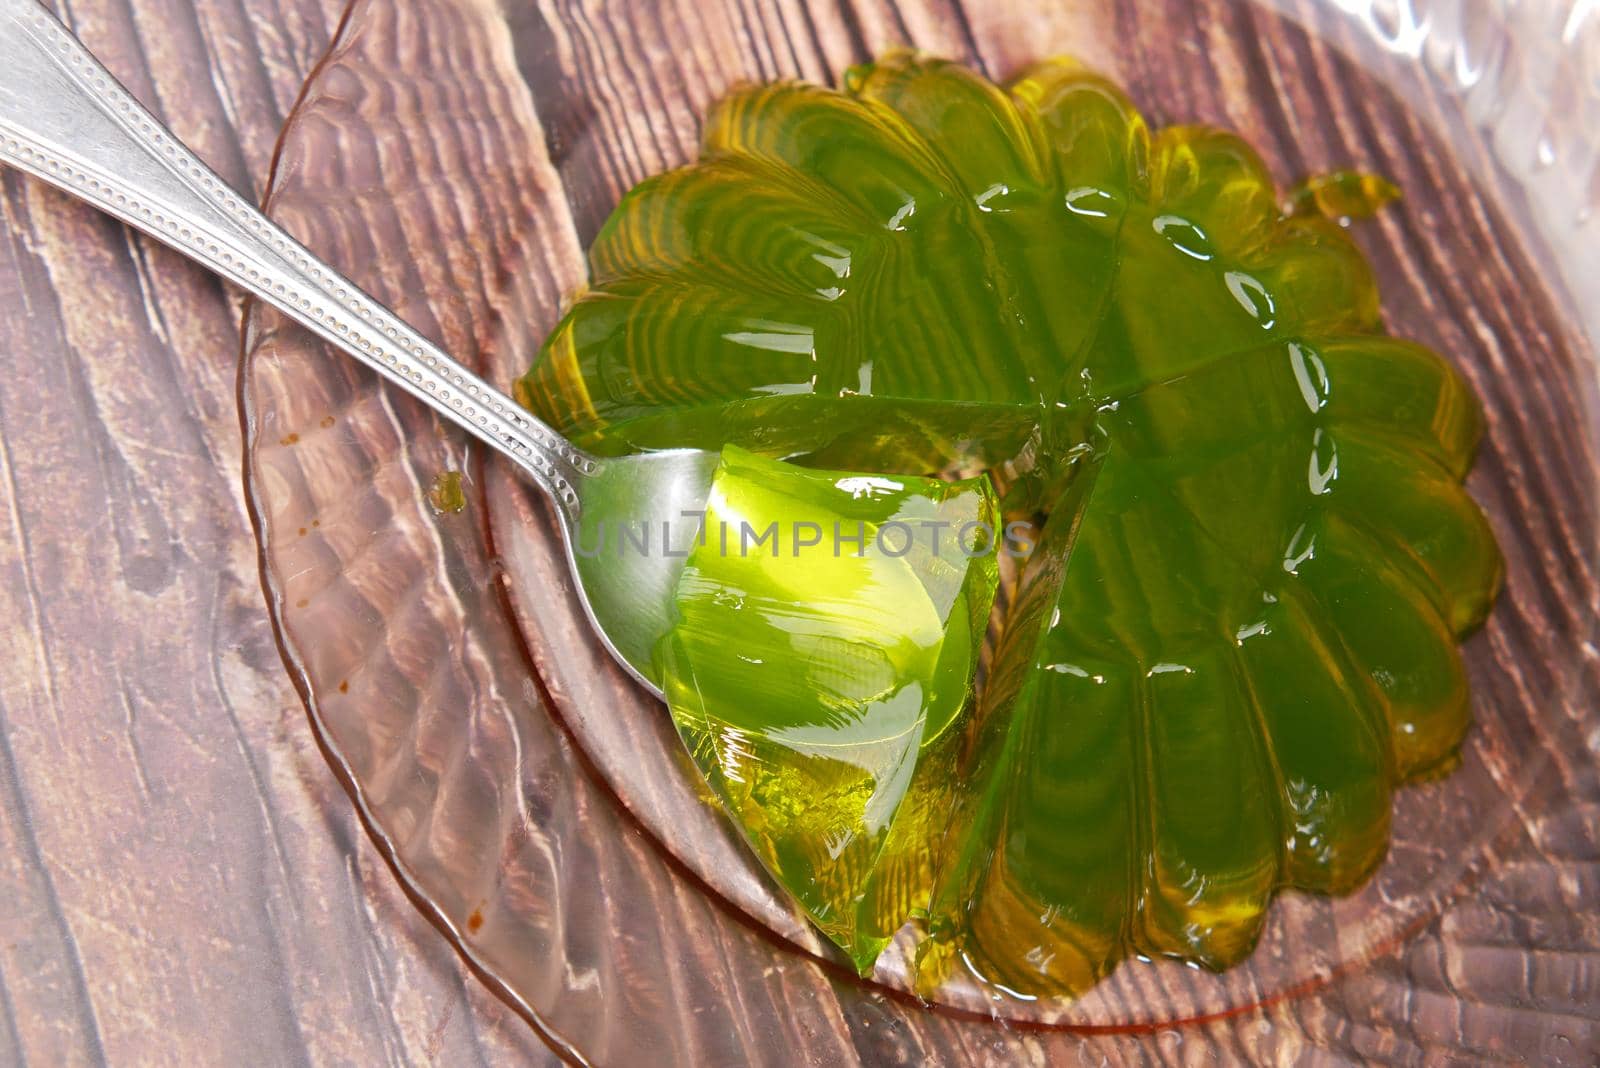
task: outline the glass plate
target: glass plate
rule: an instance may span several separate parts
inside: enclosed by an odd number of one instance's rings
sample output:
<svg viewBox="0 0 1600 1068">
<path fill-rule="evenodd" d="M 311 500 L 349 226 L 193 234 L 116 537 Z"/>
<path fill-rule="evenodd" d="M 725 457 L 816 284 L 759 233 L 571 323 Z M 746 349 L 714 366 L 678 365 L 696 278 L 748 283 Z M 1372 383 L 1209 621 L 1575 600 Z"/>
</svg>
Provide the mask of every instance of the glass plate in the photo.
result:
<svg viewBox="0 0 1600 1068">
<path fill-rule="evenodd" d="M 250 311 L 240 385 L 247 440 L 246 477 L 271 612 L 314 729 L 375 839 L 411 893 L 489 982 L 568 1057 L 609 1063 L 1006 1062 L 1073 1051 L 1094 1061 L 1162 1050 L 1284 1058 L 1311 1044 L 1349 1056 L 1494 1055 L 1588 1062 L 1595 1053 L 1600 982 L 1600 778 L 1595 371 L 1589 337 L 1600 336 L 1600 249 L 1591 210 L 1599 200 L 1600 14 L 1593 6 L 1213 0 L 1082 7 L 1055 2 L 586 0 L 356 0 L 284 132 L 268 199 L 272 216 L 450 351 L 503 385 L 523 369 L 584 274 L 582 252 L 623 191 L 643 177 L 693 158 L 703 108 L 735 82 L 795 76 L 834 83 L 845 66 L 900 43 L 971 61 L 996 77 L 1055 52 L 1079 55 L 1123 83 L 1153 121 L 1208 121 L 1242 131 L 1283 179 L 1352 163 L 1396 178 L 1408 198 L 1355 231 L 1380 275 L 1390 329 L 1446 352 L 1485 398 L 1491 429 L 1469 486 L 1490 515 L 1508 558 L 1508 586 L 1487 628 L 1466 646 L 1478 717 L 1456 774 L 1397 795 L 1392 852 L 1375 878 L 1347 899 L 1282 895 L 1251 961 L 1221 976 L 1169 962 L 1130 962 L 1077 1001 L 1001 999 L 955 981 L 927 1008 L 905 993 L 906 945 L 897 943 L 863 983 L 807 927 L 704 800 L 663 709 L 624 677 L 585 628 L 544 503 L 474 444 L 265 308 Z M 466 509 L 436 510 L 431 489 L 449 471 L 465 474 Z"/>
</svg>

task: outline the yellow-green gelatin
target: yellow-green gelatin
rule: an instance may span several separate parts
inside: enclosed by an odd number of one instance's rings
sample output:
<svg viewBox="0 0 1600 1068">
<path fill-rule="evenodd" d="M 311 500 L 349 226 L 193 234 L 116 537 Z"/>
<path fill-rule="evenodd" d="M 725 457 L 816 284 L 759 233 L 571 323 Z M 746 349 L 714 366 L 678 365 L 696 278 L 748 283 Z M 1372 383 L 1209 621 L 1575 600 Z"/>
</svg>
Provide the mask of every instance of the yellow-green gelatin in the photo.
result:
<svg viewBox="0 0 1600 1068">
<path fill-rule="evenodd" d="M 1458 641 L 1486 618 L 1500 581 L 1501 560 L 1489 525 L 1462 485 L 1486 423 L 1470 384 L 1441 355 L 1385 332 L 1374 274 L 1337 217 L 1374 211 L 1394 190 L 1354 171 L 1304 185 L 1289 212 L 1262 159 L 1235 133 L 1196 125 L 1153 130 L 1117 86 L 1070 60 L 1040 63 L 1000 86 L 952 63 L 899 52 L 852 71 L 841 90 L 788 83 L 737 90 L 708 115 L 702 159 L 630 191 L 590 249 L 591 286 L 552 333 L 520 387 L 524 400 L 583 446 L 603 452 L 733 445 L 806 464 L 922 476 L 952 468 L 991 473 L 1009 506 L 1048 520 L 1008 611 L 938 828 L 915 847 L 936 852 L 923 982 L 938 983 L 950 962 L 1025 996 L 1077 994 L 1130 955 L 1175 957 L 1220 970 L 1248 955 L 1280 889 L 1348 893 L 1386 854 L 1393 790 L 1449 766 L 1472 718 Z M 830 890 L 801 897 L 830 929 L 867 881 L 853 859 L 839 868 L 830 806 L 786 787 L 754 802 L 754 782 L 811 781 L 813 756 L 775 746 L 754 775 L 720 786 L 745 825 L 781 811 L 783 840 L 752 838 L 791 887 L 823 871 Z M 764 697 L 765 675 L 727 673 L 718 700 L 743 717 L 792 706 L 819 682 L 807 653 L 760 665 L 795 684 L 781 704 Z M 814 610 L 821 582 L 767 588 L 770 619 Z M 706 614 L 698 642 L 738 644 L 740 621 Z"/>
<path fill-rule="evenodd" d="M 866 972 L 896 929 L 928 905 L 933 857 L 949 812 L 962 719 L 970 711 L 977 656 L 996 590 L 997 512 L 987 478 L 956 482 L 806 470 L 729 447 L 715 475 L 701 540 L 691 551 L 677 596 L 679 619 L 659 649 L 661 673 L 674 722 L 700 772 L 767 868 L 800 902 L 814 922 Z"/>
</svg>

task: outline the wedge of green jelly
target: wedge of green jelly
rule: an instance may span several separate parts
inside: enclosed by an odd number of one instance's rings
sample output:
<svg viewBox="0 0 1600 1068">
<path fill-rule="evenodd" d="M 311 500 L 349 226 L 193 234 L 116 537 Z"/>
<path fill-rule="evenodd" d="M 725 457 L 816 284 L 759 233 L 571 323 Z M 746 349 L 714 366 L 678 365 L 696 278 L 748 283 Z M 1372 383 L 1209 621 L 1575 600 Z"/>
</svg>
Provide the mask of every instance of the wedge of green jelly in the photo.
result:
<svg viewBox="0 0 1600 1068">
<path fill-rule="evenodd" d="M 728 447 L 714 478 L 702 536 L 691 552 L 677 593 L 678 622 L 658 648 L 660 674 L 674 721 L 697 767 L 765 866 L 864 973 L 905 920 L 926 913 L 934 858 L 955 799 L 955 770 L 963 722 L 971 710 L 974 672 L 997 587 L 998 507 L 987 477 L 958 482 L 807 470 Z"/>
</svg>

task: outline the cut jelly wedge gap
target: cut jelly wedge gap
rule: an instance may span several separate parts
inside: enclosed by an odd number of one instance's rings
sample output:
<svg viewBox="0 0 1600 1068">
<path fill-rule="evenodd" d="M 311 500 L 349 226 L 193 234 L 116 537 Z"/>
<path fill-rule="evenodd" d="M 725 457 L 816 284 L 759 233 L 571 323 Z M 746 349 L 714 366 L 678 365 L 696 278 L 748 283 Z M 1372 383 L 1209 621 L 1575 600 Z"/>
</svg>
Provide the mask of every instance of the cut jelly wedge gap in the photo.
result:
<svg viewBox="0 0 1600 1068">
<path fill-rule="evenodd" d="M 1079 616 L 1065 617 L 1057 610 L 1079 532 L 1079 516 L 1093 496 L 1099 463 L 1084 460 L 1031 558 L 986 688 L 972 756 L 964 766 L 964 788 L 948 834 L 930 922 L 931 939 L 918 952 L 918 984 L 931 990 L 959 967 L 982 982 L 1012 990 L 1072 995 L 1088 989 L 1128 952 L 1130 914 L 1138 897 L 1139 814 L 1127 787 L 1138 767 L 1138 739 L 1129 709 L 1137 689 L 1125 658 L 1075 652 L 1085 644 L 1071 637 L 1074 619 L 1105 619 L 1110 607 L 1087 596 L 1076 606 Z"/>
</svg>

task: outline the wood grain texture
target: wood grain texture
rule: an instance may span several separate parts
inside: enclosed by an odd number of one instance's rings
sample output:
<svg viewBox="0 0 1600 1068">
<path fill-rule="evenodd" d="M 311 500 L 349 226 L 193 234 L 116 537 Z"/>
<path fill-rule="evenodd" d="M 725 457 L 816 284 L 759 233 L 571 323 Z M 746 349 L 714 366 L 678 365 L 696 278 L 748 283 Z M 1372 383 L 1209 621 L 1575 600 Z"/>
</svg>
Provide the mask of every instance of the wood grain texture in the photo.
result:
<svg viewBox="0 0 1600 1068">
<path fill-rule="evenodd" d="M 262 610 L 256 559 L 238 485 L 240 458 L 234 383 L 240 298 L 176 256 L 37 183 L 0 173 L 0 726 L 0 1065 L 542 1062 L 551 1055 L 519 1018 L 482 988 L 406 899 L 364 835 L 310 735 Z M 56 8 L 111 69 L 240 191 L 259 196 L 281 124 L 342 15 L 341 0 L 69 0 Z"/>
<path fill-rule="evenodd" d="M 7 173 L 0 183 L 0 620 L 0 1063 L 457 1063 L 549 1060 L 531 1028 L 481 986 L 396 887 L 314 744 L 265 626 L 242 501 L 233 390 L 238 300 L 200 271 L 66 199 Z M 724 973 L 685 1004 L 744 1043 L 740 1014 L 774 1006 L 838 1031 L 837 1059 L 1203 1064 L 1217 1060 L 1588 1063 L 1594 1058 L 1597 931 L 1595 663 L 1529 653 L 1594 639 L 1593 576 L 1592 456 L 1588 442 L 1544 432 L 1574 419 L 1574 396 L 1555 374 L 1536 390 L 1496 401 L 1498 449 L 1479 477 L 1505 533 L 1522 545 L 1507 631 L 1486 636 L 1477 682 L 1489 700 L 1550 711 L 1512 727 L 1549 756 L 1542 764 L 1507 762 L 1488 769 L 1509 781 L 1535 778 L 1461 896 L 1412 940 L 1318 994 L 1232 1020 L 1133 1038 L 1052 1036 L 945 1027 L 907 1043 L 903 1010 L 794 969 L 742 1002 Z M 995 5 L 773 4 L 727 0 L 636 27 L 624 5 L 511 4 L 535 21 L 517 42 L 570 64 L 570 82 L 536 94 L 576 249 L 632 180 L 692 153 L 694 108 L 729 77 L 702 49 L 727 49 L 751 78 L 794 72 L 823 79 L 882 44 L 911 39 L 1006 73 L 1034 47 Z M 1454 311 L 1435 319 L 1425 302 L 1397 313 L 1438 322 L 1440 347 L 1469 353 L 1485 387 L 1526 366 L 1565 368 L 1575 357 L 1570 337 L 1503 297 L 1532 266 L 1480 191 L 1459 186 L 1427 137 L 1382 139 L 1390 105 L 1336 106 L 1337 63 L 1323 50 L 1279 49 L 1200 9 L 1179 16 L 1197 51 L 1181 65 L 1116 51 L 1123 32 L 1094 5 L 1037 5 L 1036 41 L 1068 36 L 1142 90 L 1245 129 L 1285 168 L 1322 164 L 1343 141 L 1375 144 L 1373 163 L 1457 190 L 1459 197 L 1380 224 L 1397 279 L 1419 294 L 1437 290 Z M 59 9 L 114 71 L 241 190 L 260 192 L 279 124 L 335 27 L 338 0 L 71 0 Z M 654 939 L 666 942 L 684 917 L 718 931 L 700 949 L 733 961 L 752 951 L 739 929 L 635 829 L 606 862 L 634 866 L 664 904 Z M 568 258 L 531 293 L 482 275 L 497 316 L 548 317 L 574 267 Z M 1224 88 L 1240 77 L 1257 84 L 1310 86 L 1278 120 L 1265 120 Z M 441 226 L 413 219 L 418 278 L 437 286 Z M 1434 236 L 1457 230 L 1486 270 L 1460 272 Z M 493 351 L 496 328 L 479 310 L 443 318 Z M 1449 112 L 1425 93 L 1410 102 L 1423 123 Z M 670 102 L 676 122 L 643 119 L 643 101 Z M 614 159 L 577 135 L 598 120 Z M 693 990 L 698 975 L 678 961 L 670 990 Z M 712 1064 L 710 1045 L 662 1046 Z M 574 849 L 577 892 L 595 857 Z M 643 1000 L 619 1010 L 639 1017 L 659 1006 Z M 605 92 L 568 92 L 587 77 Z M 653 81 L 680 67 L 681 84 Z"/>
<path fill-rule="evenodd" d="M 966 59 L 998 76 L 1056 49 L 1086 55 L 1126 84 L 1157 121 L 1203 120 L 1235 127 L 1260 146 L 1281 178 L 1352 162 L 1392 174 L 1412 201 L 1359 232 L 1381 274 L 1391 324 L 1451 355 L 1489 402 L 1490 442 L 1473 483 L 1513 557 L 1506 603 L 1471 651 L 1481 721 L 1461 773 L 1402 797 L 1394 858 L 1354 905 L 1304 901 L 1260 952 L 1267 975 L 1349 968 L 1317 992 L 1227 1019 L 1132 1037 L 1020 1031 L 930 1014 L 844 980 L 803 952 L 815 944 L 696 802 L 661 716 L 588 639 L 541 505 L 498 466 L 473 464 L 472 524 L 428 521 L 422 491 L 462 451 L 425 416 L 263 315 L 246 384 L 261 417 L 252 453 L 285 628 L 328 729 L 406 872 L 433 895 L 441 920 L 573 1053 L 602 1062 L 751 1062 L 1202 1062 L 1219 1059 L 1586 1062 L 1594 1053 L 1599 936 L 1580 905 L 1595 885 L 1594 656 L 1595 458 L 1588 351 L 1539 279 L 1539 249 L 1516 242 L 1517 205 L 1447 99 L 1423 85 L 1398 100 L 1342 60 L 1340 46 L 1359 47 L 1334 19 L 1320 41 L 1269 15 L 1220 0 L 1125 7 L 928 2 L 632 3 L 421 0 L 405 12 L 367 0 L 289 136 L 273 209 L 295 230 L 499 382 L 515 375 L 582 275 L 581 251 L 623 191 L 642 177 L 693 157 L 701 110 L 735 80 L 797 75 L 832 81 L 847 64 L 903 42 Z M 1204 1009 L 1204 980 L 1129 972 L 1065 1015 L 1073 1023 L 1145 1021 Z M 546 693 L 520 694 L 503 611 L 481 589 L 504 578 Z M 363 529 L 304 530 L 333 501 L 391 525 L 375 569 Z M 1380 918 L 1388 905 L 1411 920 L 1371 944 L 1351 908 Z M 794 948 L 755 941 L 739 915 L 793 936 Z M 478 930 L 475 887 L 491 886 L 492 921 Z M 495 737 L 522 747 L 512 763 L 479 745 Z M 327 418 L 356 437 L 312 436 Z M 459 716 L 456 735 L 439 729 L 442 714 Z M 733 904 L 708 908 L 708 886 Z"/>
</svg>

